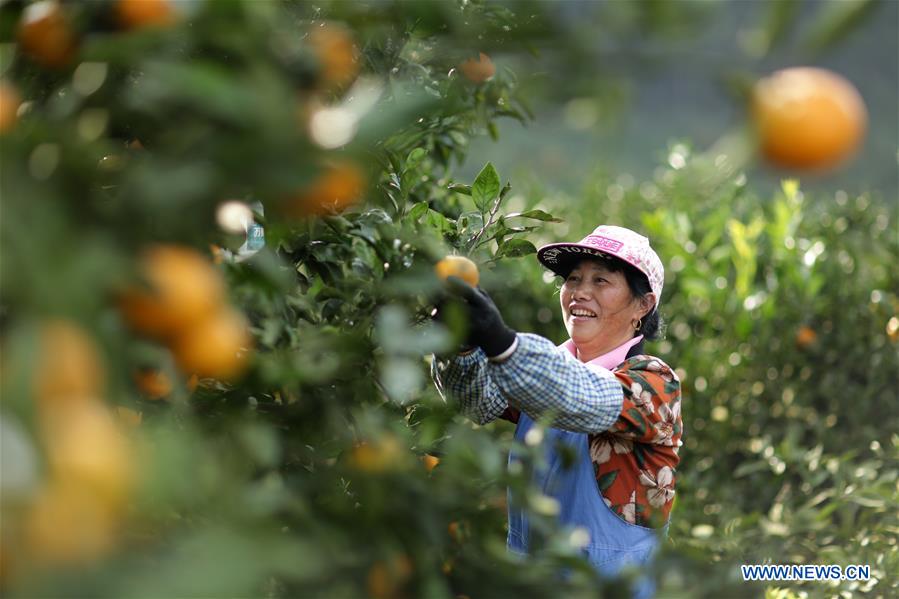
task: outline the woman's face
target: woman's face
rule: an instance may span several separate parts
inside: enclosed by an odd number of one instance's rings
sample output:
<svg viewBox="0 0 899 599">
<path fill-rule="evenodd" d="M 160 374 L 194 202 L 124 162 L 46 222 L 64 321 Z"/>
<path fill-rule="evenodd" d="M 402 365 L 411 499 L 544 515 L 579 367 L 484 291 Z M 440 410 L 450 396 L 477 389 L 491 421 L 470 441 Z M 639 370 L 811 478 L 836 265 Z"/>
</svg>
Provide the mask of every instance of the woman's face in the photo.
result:
<svg viewBox="0 0 899 599">
<path fill-rule="evenodd" d="M 582 354 L 601 355 L 619 346 L 634 336 L 634 322 L 652 309 L 647 300 L 655 302 L 651 293 L 646 300 L 634 298 L 623 272 L 612 272 L 601 262 L 586 258 L 576 265 L 564 281 L 560 294 L 562 313 L 567 331 Z"/>
</svg>

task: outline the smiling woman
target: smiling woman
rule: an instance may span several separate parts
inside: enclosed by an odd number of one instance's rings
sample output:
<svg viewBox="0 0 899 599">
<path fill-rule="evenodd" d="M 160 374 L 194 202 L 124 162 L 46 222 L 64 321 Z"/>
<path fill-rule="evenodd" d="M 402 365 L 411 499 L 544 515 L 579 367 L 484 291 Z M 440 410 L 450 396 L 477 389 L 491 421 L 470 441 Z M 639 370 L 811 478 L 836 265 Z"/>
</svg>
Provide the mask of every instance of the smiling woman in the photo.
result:
<svg viewBox="0 0 899 599">
<path fill-rule="evenodd" d="M 515 438 L 523 443 L 537 420 L 549 412 L 555 415 L 552 426 L 542 433 L 542 442 L 548 468 L 536 470 L 533 484 L 558 502 L 560 523 L 585 531 L 583 554 L 601 576 L 615 576 L 629 564 L 645 571 L 631 592 L 636 597 L 650 597 L 655 589 L 646 572 L 662 537 L 666 536 L 674 495 L 682 432 L 680 383 L 672 368 L 657 358 L 643 353 L 643 340 L 655 338 L 661 322 L 658 312 L 665 270 L 647 238 L 625 228 L 602 225 L 581 241 L 546 245 L 536 254 L 541 263 L 564 279 L 559 298 L 563 319 L 570 338 L 559 346 L 538 335 L 512 332 L 487 293 L 451 277 L 451 290 L 460 296 L 467 310 L 469 331 L 465 352 L 433 360 L 432 375 L 442 395 L 458 400 L 463 411 L 480 425 L 501 417 L 516 424 Z M 508 550 L 524 554 L 533 549 L 527 511 L 513 497 L 509 504 Z M 566 451 L 577 457 L 572 461 L 561 458 Z M 510 465 L 520 459 L 513 450 Z"/>
</svg>

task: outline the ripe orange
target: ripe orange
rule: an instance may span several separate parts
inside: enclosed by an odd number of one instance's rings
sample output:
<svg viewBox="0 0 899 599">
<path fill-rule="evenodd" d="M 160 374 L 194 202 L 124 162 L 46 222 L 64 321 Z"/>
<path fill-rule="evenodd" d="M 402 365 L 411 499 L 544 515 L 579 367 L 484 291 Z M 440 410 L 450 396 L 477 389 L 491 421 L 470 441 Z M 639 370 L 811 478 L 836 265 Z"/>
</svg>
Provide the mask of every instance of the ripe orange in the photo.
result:
<svg viewBox="0 0 899 599">
<path fill-rule="evenodd" d="M 22 100 L 18 90 L 12 83 L 0 79 L 0 135 L 12 129 L 16 122 L 18 109 Z"/>
<path fill-rule="evenodd" d="M 308 36 L 308 41 L 321 66 L 320 76 L 325 85 L 331 87 L 341 87 L 353 80 L 358 72 L 358 51 L 354 43 L 351 33 L 344 26 L 334 23 L 324 23 L 313 29 Z"/>
<path fill-rule="evenodd" d="M 152 400 L 162 399 L 168 396 L 172 393 L 173 387 L 172 383 L 168 376 L 160 370 L 152 368 L 144 368 L 135 372 L 132 377 L 137 387 L 145 398 Z"/>
<path fill-rule="evenodd" d="M 430 472 L 440 463 L 440 459 L 437 457 L 429 454 L 425 454 L 422 458 L 424 464 L 427 471 Z"/>
<path fill-rule="evenodd" d="M 472 286 L 477 286 L 479 279 L 479 272 L 476 264 L 466 257 L 462 256 L 451 255 L 444 258 L 435 265 L 435 271 L 438 277 L 445 280 L 450 276 L 458 277 L 465 281 Z"/>
<path fill-rule="evenodd" d="M 489 56 L 481 52 L 477 60 L 471 58 L 461 63 L 459 67 L 466 79 L 474 83 L 479 84 L 491 79 L 495 74 L 495 67 Z"/>
<path fill-rule="evenodd" d="M 391 434 L 371 442 L 362 442 L 353 447 L 349 457 L 349 463 L 354 469 L 366 472 L 377 473 L 384 472 L 395 468 L 401 464 L 406 456 L 404 448 L 398 439 Z"/>
<path fill-rule="evenodd" d="M 28 556 L 40 562 L 61 563 L 82 563 L 94 560 L 109 552 L 114 543 L 117 524 L 117 518 L 102 502 L 98 502 L 90 490 L 67 484 L 51 483 L 35 500 L 26 516 L 24 524 L 25 548 Z"/>
<path fill-rule="evenodd" d="M 226 380 L 234 379 L 245 369 L 248 359 L 248 352 L 252 345 L 252 340 L 245 317 L 238 311 L 228 308 L 223 308 L 185 331 L 174 340 L 172 347 L 178 367 L 185 373 L 195 373 L 200 376 Z"/>
<path fill-rule="evenodd" d="M 105 371 L 99 350 L 90 335 L 75 323 L 65 320 L 53 320 L 42 324 L 39 334 L 39 351 L 33 375 L 33 385 L 36 401 L 45 409 L 64 404 L 81 403 L 99 398 L 104 391 Z"/>
<path fill-rule="evenodd" d="M 176 12 L 171 0 L 116 0 L 116 16 L 121 26 L 125 28 L 134 29 L 145 27 L 172 25 L 176 17 Z"/>
<path fill-rule="evenodd" d="M 839 163 L 854 152 L 863 138 L 867 124 L 867 113 L 863 99 L 852 83 L 836 73 L 817 68 L 791 68 L 776 72 L 758 82 L 754 89 L 752 109 L 763 155 L 771 162 L 784 168 L 823 168 Z"/>
<path fill-rule="evenodd" d="M 327 167 L 312 184 L 290 203 L 287 210 L 292 214 L 298 216 L 330 214 L 340 212 L 359 200 L 364 193 L 366 182 L 366 178 L 362 170 L 353 163 L 344 161 L 333 164 Z"/>
<path fill-rule="evenodd" d="M 150 290 L 131 288 L 122 295 L 120 307 L 128 323 L 138 332 L 155 337 L 169 337 L 208 317 L 210 313 L 216 312 L 226 294 L 222 277 L 209 260 L 193 249 L 170 245 L 157 245 L 146 250 L 140 258 L 139 267 L 142 275 L 150 285 Z"/>
<path fill-rule="evenodd" d="M 74 57 L 76 42 L 69 20 L 59 2 L 52 0 L 43 0 L 26 6 L 18 27 L 18 39 L 23 52 L 40 65 L 51 68 L 65 67 Z"/>
<path fill-rule="evenodd" d="M 413 573 L 414 567 L 409 557 L 405 555 L 396 555 L 387 562 L 379 561 L 373 564 L 369 571 L 367 578 L 367 585 L 368 595 L 374 599 L 391 599 L 398 596 L 401 588 Z"/>
<path fill-rule="evenodd" d="M 94 401 L 56 410 L 44 418 L 42 431 L 45 441 L 47 457 L 53 479 L 70 486 L 90 491 L 94 499 L 110 509 L 116 509 L 122 506 L 130 490 L 132 481 L 131 449 L 110 411 L 101 403 Z"/>
<path fill-rule="evenodd" d="M 796 335 L 795 342 L 797 348 L 804 349 L 813 344 L 817 339 L 817 333 L 813 328 L 804 325 L 799 328 Z"/>
</svg>

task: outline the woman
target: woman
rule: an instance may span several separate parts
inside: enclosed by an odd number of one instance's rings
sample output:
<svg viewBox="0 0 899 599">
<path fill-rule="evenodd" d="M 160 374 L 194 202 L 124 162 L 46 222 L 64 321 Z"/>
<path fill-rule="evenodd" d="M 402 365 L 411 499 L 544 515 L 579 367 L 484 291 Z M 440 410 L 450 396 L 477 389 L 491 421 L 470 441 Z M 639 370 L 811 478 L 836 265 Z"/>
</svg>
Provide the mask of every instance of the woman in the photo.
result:
<svg viewBox="0 0 899 599">
<path fill-rule="evenodd" d="M 600 226 L 580 242 L 551 244 L 538 249 L 537 257 L 542 264 L 563 278 L 560 299 L 562 316 L 570 339 L 558 347 L 544 337 L 511 331 L 488 295 L 455 278 L 450 287 L 464 301 L 469 321 L 469 349 L 451 357 L 434 359 L 431 372 L 442 395 L 457 398 L 464 412 L 480 425 L 501 417 L 516 423 L 515 439 L 523 440 L 538 417 L 551 412 L 554 426 L 543 433 L 548 466 L 536 474 L 536 485 L 559 502 L 561 524 L 584 528 L 590 536 L 584 553 L 601 575 L 612 576 L 628 565 L 647 566 L 666 531 L 675 492 L 675 475 L 682 431 L 680 412 L 680 383 L 672 368 L 659 359 L 643 354 L 643 340 L 656 338 L 660 324 L 658 310 L 664 277 L 663 264 L 645 237 L 622 227 Z M 529 548 L 529 528 L 526 513 L 510 500 L 508 546 L 513 552 L 526 553 Z M 649 580 L 643 577 L 634 595 L 646 597 L 654 592 Z M 571 447 L 577 457 L 573 464 L 561 461 L 559 446 Z"/>
</svg>

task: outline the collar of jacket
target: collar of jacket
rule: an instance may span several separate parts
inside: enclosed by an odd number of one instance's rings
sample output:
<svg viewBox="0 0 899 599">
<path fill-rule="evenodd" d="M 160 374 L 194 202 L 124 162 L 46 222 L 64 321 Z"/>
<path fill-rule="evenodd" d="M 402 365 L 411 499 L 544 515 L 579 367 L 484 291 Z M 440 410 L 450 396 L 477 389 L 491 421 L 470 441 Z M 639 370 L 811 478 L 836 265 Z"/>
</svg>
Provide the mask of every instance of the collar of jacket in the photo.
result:
<svg viewBox="0 0 899 599">
<path fill-rule="evenodd" d="M 597 365 L 609 370 L 613 369 L 623 362 L 630 356 L 629 352 L 631 348 L 641 343 L 643 339 L 643 335 L 638 335 L 612 350 L 586 363 Z M 573 341 L 570 339 L 558 346 L 565 349 L 574 356 L 577 357 L 577 348 Z"/>
</svg>

